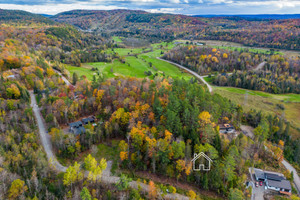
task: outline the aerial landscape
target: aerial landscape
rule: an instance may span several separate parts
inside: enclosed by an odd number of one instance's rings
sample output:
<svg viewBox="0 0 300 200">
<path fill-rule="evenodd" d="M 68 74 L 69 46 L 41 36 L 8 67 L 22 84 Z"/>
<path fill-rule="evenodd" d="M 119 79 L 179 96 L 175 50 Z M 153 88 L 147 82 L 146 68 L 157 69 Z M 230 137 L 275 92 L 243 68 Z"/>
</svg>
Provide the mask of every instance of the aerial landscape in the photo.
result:
<svg viewBox="0 0 300 200">
<path fill-rule="evenodd" d="M 300 13 L 300 2 L 296 0 L 237 0 L 169 1 L 159 0 L 131 1 L 63 0 L 39 1 L 5 0 L 0 2 L 0 200 L 153 200 L 157 199 L 176 200 L 300 200 Z"/>
</svg>

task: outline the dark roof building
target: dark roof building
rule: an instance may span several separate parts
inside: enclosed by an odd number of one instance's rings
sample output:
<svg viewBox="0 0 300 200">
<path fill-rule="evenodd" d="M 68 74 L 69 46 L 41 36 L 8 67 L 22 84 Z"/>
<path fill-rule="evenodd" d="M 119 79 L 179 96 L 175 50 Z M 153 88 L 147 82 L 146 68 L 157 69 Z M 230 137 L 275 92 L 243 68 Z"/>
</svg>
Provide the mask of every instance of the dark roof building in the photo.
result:
<svg viewBox="0 0 300 200">
<path fill-rule="evenodd" d="M 269 187 L 274 187 L 279 188 L 290 191 L 292 189 L 291 186 L 290 181 L 286 180 L 277 181 L 269 180 L 267 182 Z"/>
<path fill-rule="evenodd" d="M 269 180 L 278 181 L 284 180 L 285 178 L 284 177 L 277 174 L 271 173 L 267 173 L 266 171 L 265 176 L 265 178 Z"/>
<path fill-rule="evenodd" d="M 74 133 L 72 134 L 78 135 L 82 133 L 85 133 L 85 127 L 84 129 L 82 122 L 80 121 L 75 122 L 69 123 L 69 132 Z"/>
<path fill-rule="evenodd" d="M 75 128 L 73 128 L 71 132 L 76 135 L 81 135 L 79 134 L 85 133 L 86 130 L 85 129 L 82 125 L 81 127 Z"/>
<path fill-rule="evenodd" d="M 266 185 L 266 188 L 272 190 L 277 191 L 282 194 L 292 195 L 291 194 L 291 186 L 290 181 L 286 180 L 286 178 L 282 174 L 274 172 L 265 171 L 260 169 L 254 168 L 254 173 L 256 181 L 265 181 Z"/>
<path fill-rule="evenodd" d="M 254 168 L 254 172 L 256 180 L 259 181 L 264 181 L 265 179 L 265 174 L 263 170 Z"/>
<path fill-rule="evenodd" d="M 90 116 L 92 117 L 84 118 L 82 119 L 82 123 L 85 125 L 90 123 L 94 123 L 95 121 L 95 117 L 94 116 Z"/>
<path fill-rule="evenodd" d="M 83 126 L 82 122 L 80 121 L 75 122 L 69 123 L 70 129 L 72 127 L 76 127 Z"/>
</svg>

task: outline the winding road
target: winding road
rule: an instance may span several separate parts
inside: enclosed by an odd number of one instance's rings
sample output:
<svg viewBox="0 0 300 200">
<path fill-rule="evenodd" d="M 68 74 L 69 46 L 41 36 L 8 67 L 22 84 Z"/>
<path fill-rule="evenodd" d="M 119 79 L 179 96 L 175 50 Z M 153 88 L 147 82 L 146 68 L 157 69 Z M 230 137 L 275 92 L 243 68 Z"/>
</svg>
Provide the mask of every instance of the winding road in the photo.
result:
<svg viewBox="0 0 300 200">
<path fill-rule="evenodd" d="M 294 183 L 296 187 L 297 191 L 298 189 L 298 194 L 300 197 L 300 179 L 298 174 L 297 173 L 296 169 L 289 163 L 284 159 L 283 160 L 281 163 L 285 166 L 285 168 L 291 172 L 293 172 L 294 179 Z"/>
<path fill-rule="evenodd" d="M 51 166 L 55 168 L 56 171 L 61 172 L 66 172 L 67 168 L 59 163 L 56 157 L 52 147 L 51 138 L 49 134 L 47 134 L 46 127 L 44 120 L 41 114 L 40 109 L 37 104 L 35 95 L 33 91 L 29 91 L 30 95 L 31 102 L 30 106 L 32 107 L 35 118 L 37 122 L 39 133 L 40 139 L 46 153 L 48 159 Z M 102 183 L 107 184 L 116 184 L 120 179 L 120 177 L 114 176 L 112 176 L 110 172 L 111 170 L 112 165 L 112 161 L 107 161 L 107 168 L 103 171 L 101 179 Z M 148 194 L 149 190 L 149 186 L 146 184 L 135 181 L 132 181 L 129 183 L 131 187 L 137 189 L 141 188 L 141 189 L 144 193 Z M 183 200 L 188 200 L 190 199 L 186 196 L 176 193 L 174 194 L 172 193 L 164 195 L 164 199 L 176 200 L 174 199 Z M 71 85 L 71 83 L 64 77 L 59 73 L 60 74 L 67 85 Z M 88 173 L 86 170 L 84 174 L 87 178 Z"/>
<path fill-rule="evenodd" d="M 204 77 L 207 77 L 205 76 L 201 76 L 195 72 L 189 69 L 188 69 L 185 67 L 174 62 L 163 59 L 159 57 L 157 57 L 157 59 L 167 62 L 180 68 L 186 71 L 194 76 L 198 79 L 202 81 L 208 88 L 210 93 L 212 93 L 212 89 L 213 90 L 211 86 L 211 85 L 208 84 L 204 79 Z"/>
</svg>

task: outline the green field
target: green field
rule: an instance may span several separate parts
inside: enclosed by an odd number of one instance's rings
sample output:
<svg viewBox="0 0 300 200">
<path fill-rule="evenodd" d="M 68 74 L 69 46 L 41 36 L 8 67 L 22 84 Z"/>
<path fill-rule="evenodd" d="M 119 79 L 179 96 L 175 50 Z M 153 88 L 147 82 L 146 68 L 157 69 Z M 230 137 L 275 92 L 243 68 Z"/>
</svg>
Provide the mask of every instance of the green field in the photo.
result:
<svg viewBox="0 0 300 200">
<path fill-rule="evenodd" d="M 92 71 L 92 68 L 96 68 L 97 70 L 108 78 L 112 78 L 118 76 L 126 76 L 139 78 L 143 78 L 147 77 L 153 80 L 153 75 L 156 74 L 162 76 L 177 78 L 183 78 L 189 80 L 192 76 L 189 74 L 183 72 L 178 68 L 166 62 L 157 59 L 157 57 L 162 56 L 162 52 L 170 49 L 174 47 L 173 43 L 162 42 L 154 44 L 146 48 L 120 48 L 110 49 L 105 52 L 110 53 L 117 53 L 121 56 L 125 56 L 125 63 L 121 63 L 120 61 L 116 59 L 111 63 L 100 62 L 90 63 L 86 63 L 81 66 L 83 67 L 77 67 L 66 65 L 66 69 L 70 72 L 71 76 L 75 72 L 80 76 L 85 75 L 88 79 L 92 80 L 93 76 L 97 74 L 97 71 Z M 144 73 L 149 71 L 153 74 L 151 75 L 147 75 Z M 150 62 L 152 63 L 152 67 L 150 67 Z M 135 56 L 131 56 L 134 54 Z"/>
<path fill-rule="evenodd" d="M 242 51 L 248 50 L 249 52 L 256 53 L 267 54 L 271 54 L 271 51 L 266 49 L 255 48 L 247 47 L 238 47 L 222 46 L 211 46 L 214 48 L 220 49 L 224 49 L 234 51 L 240 51 L 244 50 Z M 283 53 L 278 51 L 274 51 L 273 54 L 277 54 L 284 55 Z"/>
<path fill-rule="evenodd" d="M 273 94 L 260 91 L 247 90 L 245 89 L 230 87 L 220 87 L 214 86 L 214 87 L 217 91 L 220 90 L 225 91 L 223 90 L 230 92 L 245 95 L 245 94 L 257 96 L 268 98 L 288 103 L 289 102 L 300 103 L 300 95 L 298 94 Z"/>
<path fill-rule="evenodd" d="M 117 43 L 122 43 L 123 42 L 121 38 L 116 36 L 113 36 L 112 39 Z"/>
<path fill-rule="evenodd" d="M 244 110 L 247 111 L 251 109 L 260 110 L 266 114 L 276 114 L 285 117 L 289 121 L 290 121 L 294 128 L 295 127 L 300 128 L 299 124 L 300 124 L 300 94 L 272 94 L 259 91 L 255 91 L 237 88 L 227 87 L 221 87 L 213 86 L 213 91 L 229 99 L 238 104 L 242 105 Z M 284 106 L 284 111 L 278 107 L 278 103 Z M 299 132 L 297 136 L 299 138 Z"/>
</svg>

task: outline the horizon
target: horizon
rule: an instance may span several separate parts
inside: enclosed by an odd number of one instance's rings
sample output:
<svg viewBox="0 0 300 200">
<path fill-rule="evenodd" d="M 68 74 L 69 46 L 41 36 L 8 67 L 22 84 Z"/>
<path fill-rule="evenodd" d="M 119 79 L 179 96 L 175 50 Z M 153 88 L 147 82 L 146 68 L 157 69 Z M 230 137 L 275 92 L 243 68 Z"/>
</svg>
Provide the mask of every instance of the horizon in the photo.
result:
<svg viewBox="0 0 300 200">
<path fill-rule="evenodd" d="M 0 8 L 3 9 L 24 10 L 32 13 L 52 15 L 72 10 L 113 10 L 118 9 L 137 10 L 141 10 L 153 13 L 168 13 L 173 14 L 196 15 L 284 15 L 299 14 L 300 6 L 300 0 L 221 0 L 143 0 L 139 1 L 135 0 L 110 0 L 106 1 L 100 0 L 42 0 L 41 1 L 35 0 L 3 0 L 0 4 Z"/>
<path fill-rule="evenodd" d="M 3 9 L 1 10 L 23 11 L 28 12 L 33 14 L 44 15 L 53 16 L 61 13 L 79 10 L 86 11 L 104 11 L 123 10 L 140 11 L 144 11 L 150 13 L 172 14 L 176 14 L 190 16 L 195 16 L 212 17 L 217 16 L 215 17 L 222 16 L 285 16 L 296 15 L 300 15 L 300 11 L 299 13 L 266 13 L 268 14 L 263 13 L 259 14 L 251 13 L 229 14 L 205 14 L 185 14 L 181 13 L 163 12 L 152 12 L 148 10 L 139 9 L 121 8 L 123 9 L 118 8 L 114 9 L 77 9 L 67 10 L 53 14 L 49 14 L 40 12 L 34 12 L 22 9 L 13 9 L 1 8 L 0 6 L 0 10 Z"/>
</svg>

